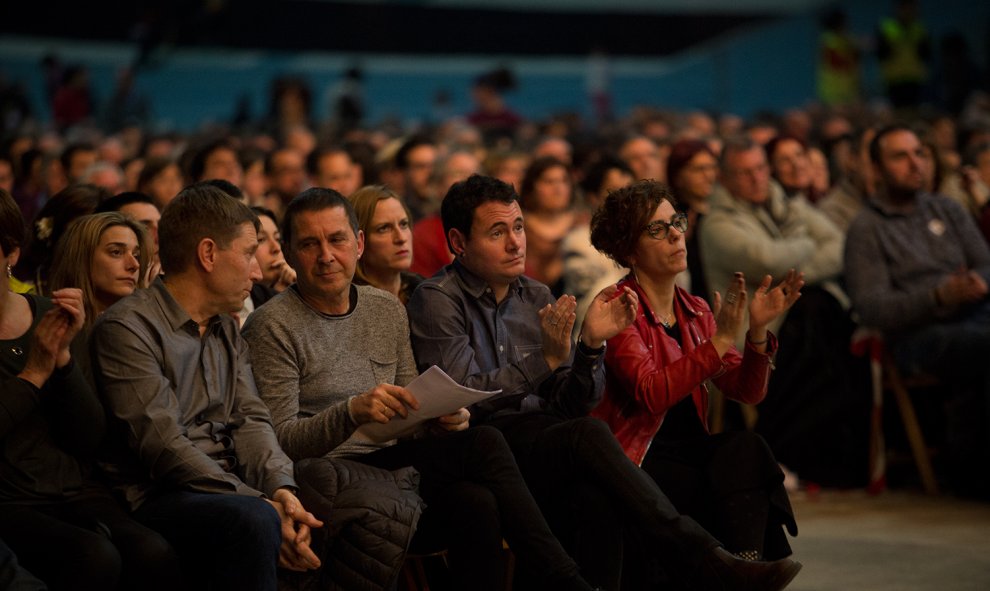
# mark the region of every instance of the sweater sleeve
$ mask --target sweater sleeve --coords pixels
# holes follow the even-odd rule
[[[302,416],[299,409],[300,381],[303,377],[299,349],[294,345],[305,331],[286,322],[279,321],[262,309],[251,315],[243,330],[243,336],[248,341],[254,377],[261,398],[270,410],[278,441],[285,453],[294,461],[325,455],[343,443],[357,427],[349,417],[346,400],[332,405],[311,416]]]

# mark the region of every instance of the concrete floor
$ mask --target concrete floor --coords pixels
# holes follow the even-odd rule
[[[894,491],[871,497],[862,491],[823,491],[813,495],[803,492],[793,495],[792,500],[799,528],[799,536],[791,541],[795,557],[805,567],[788,588],[789,591],[841,591],[850,590],[887,591],[990,591],[990,504],[959,500],[946,496],[932,498],[914,492]]]

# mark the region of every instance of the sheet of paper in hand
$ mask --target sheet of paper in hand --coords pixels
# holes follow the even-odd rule
[[[446,415],[484,400],[501,392],[501,390],[483,391],[463,387],[457,383],[438,367],[434,365],[407,384],[406,388],[420,403],[419,410],[409,410],[408,417],[395,416],[387,423],[370,422],[359,427],[350,438],[350,440],[379,443],[410,435],[416,432],[425,421]]]

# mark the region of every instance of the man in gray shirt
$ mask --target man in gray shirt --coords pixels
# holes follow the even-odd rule
[[[947,441],[950,471],[962,479],[954,484],[963,491],[984,496],[990,495],[990,480],[985,469],[973,469],[990,461],[987,409],[990,404],[990,290],[990,250],[969,213],[951,199],[924,191],[926,161],[920,139],[908,126],[893,125],[879,131],[871,143],[870,156],[881,188],[850,226],[845,252],[846,279],[850,296],[863,324],[883,330],[896,362],[907,372],[923,371],[940,376],[955,397],[948,416]]]
[[[502,389],[501,395],[472,408],[472,425],[491,425],[503,431],[530,488],[557,533],[572,541],[571,550],[589,580],[608,589],[632,583],[655,589],[648,576],[637,571],[634,582],[629,572],[659,560],[668,574],[695,589],[783,589],[801,566],[793,561],[751,562],[733,557],[695,521],[679,514],[651,477],[630,461],[604,422],[586,416],[603,396],[605,341],[630,325],[638,311],[638,299],[630,289],[619,292],[614,285],[600,293],[588,308],[575,352],[570,341],[575,318],[575,299],[566,295],[554,301],[548,288],[524,275],[526,239],[518,197],[510,185],[493,178],[476,175],[453,185],[442,203],[441,216],[455,261],[419,286],[409,303],[413,350],[421,370],[437,364],[459,383],[477,389]],[[640,548],[623,547],[624,533],[637,541]],[[639,549],[642,560],[628,560]]]
[[[267,409],[257,395],[245,345],[230,314],[239,310],[260,270],[255,259],[258,219],[247,207],[213,187],[200,184],[185,188],[164,212],[160,227],[162,267],[167,277],[125,299],[104,314],[96,326],[92,342],[95,373],[110,411],[119,421],[129,449],[118,466],[121,487],[137,519],[163,534],[182,555],[189,580],[207,581],[211,589],[276,589],[276,565],[296,570],[316,568],[320,562],[309,547],[310,528],[322,525],[296,499],[292,463],[278,446]]]

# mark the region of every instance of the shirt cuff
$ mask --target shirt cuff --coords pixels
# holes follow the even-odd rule
[[[607,345],[605,343],[599,348],[593,349],[584,344],[582,340],[578,339],[577,344],[578,351],[584,356],[594,358],[600,356],[605,353]]]

